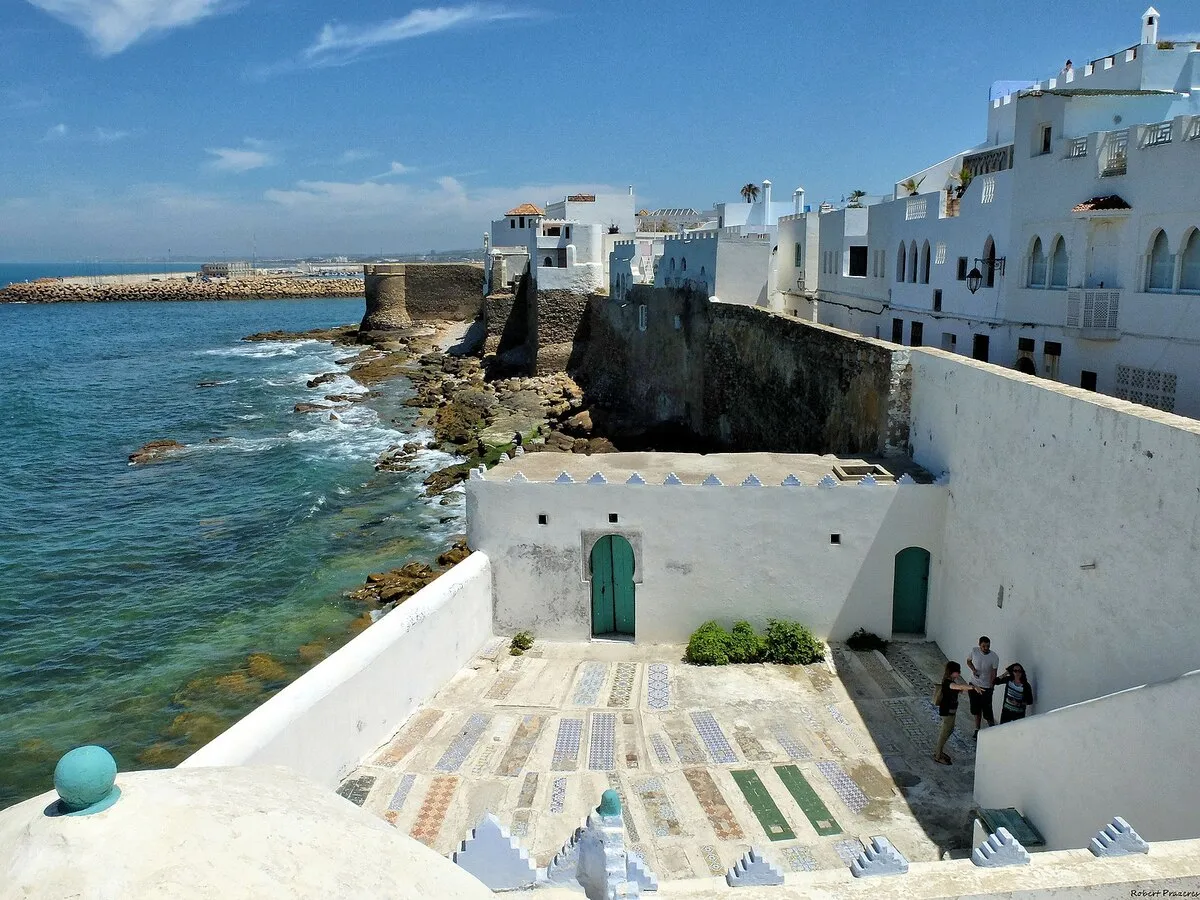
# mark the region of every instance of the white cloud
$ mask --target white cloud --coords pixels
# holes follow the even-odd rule
[[[244,142],[247,146],[240,148],[210,148],[205,151],[213,157],[207,164],[210,169],[221,172],[242,173],[272,165],[275,160],[263,141],[248,138]]]
[[[530,12],[491,3],[469,3],[464,5],[414,9],[405,16],[370,25],[344,25],[329,23],[322,28],[313,44],[304,51],[304,59],[312,66],[341,65],[351,62],[367,51],[386,45],[443,31],[499,21],[532,17]]]
[[[101,127],[97,127],[92,136],[94,140],[100,143],[110,143],[119,141],[129,136],[130,132],[123,130],[112,129]]]
[[[382,173],[372,176],[370,180],[378,180],[400,175],[408,174],[415,171],[413,167],[407,166],[402,163],[397,161],[392,161],[388,170]]]
[[[43,139],[47,141],[56,140],[60,140],[66,138],[70,130],[68,126],[63,123],[59,123],[48,129]]]
[[[146,35],[162,32],[189,25],[220,12],[230,5],[226,0],[27,0],[32,4],[85,34],[100,56],[110,56],[121,52]]]

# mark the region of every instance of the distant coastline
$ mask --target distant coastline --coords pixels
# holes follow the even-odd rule
[[[364,296],[364,282],[362,278],[347,277],[339,278],[270,276],[206,280],[183,273],[140,273],[135,275],[121,275],[92,277],[50,278],[11,284],[0,290],[0,303],[125,302],[173,302],[231,300],[322,298]]]

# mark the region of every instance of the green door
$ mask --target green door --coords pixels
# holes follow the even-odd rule
[[[626,539],[618,535],[604,535],[592,547],[590,564],[592,592],[592,635],[618,634],[633,635],[635,622],[634,557],[633,549]]]
[[[894,633],[923,634],[925,629],[930,554],[922,548],[910,547],[899,552],[895,557],[893,595],[893,616],[892,629]]]

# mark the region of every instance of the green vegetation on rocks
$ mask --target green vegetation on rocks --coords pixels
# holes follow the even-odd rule
[[[512,637],[510,645],[510,655],[519,656],[533,647],[534,642],[534,638],[531,632],[527,631],[521,631]]]

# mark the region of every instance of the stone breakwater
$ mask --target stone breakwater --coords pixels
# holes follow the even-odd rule
[[[119,284],[84,284],[51,280],[12,284],[0,291],[0,302],[49,303],[66,302],[171,302],[231,300],[352,297],[364,297],[364,282],[360,279],[291,278],[285,277],[253,277],[209,281],[177,279]]]

